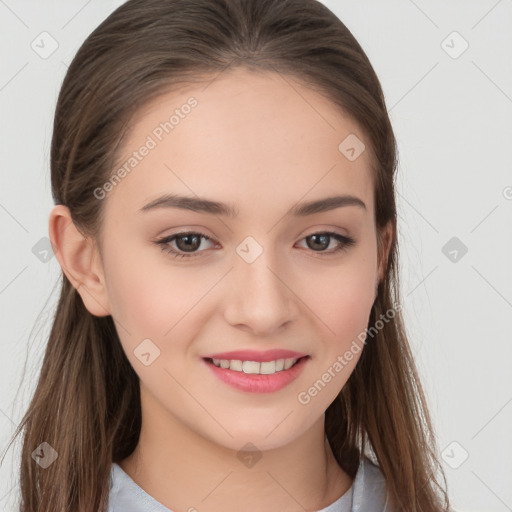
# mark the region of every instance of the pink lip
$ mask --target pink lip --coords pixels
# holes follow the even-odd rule
[[[214,375],[227,384],[239,390],[248,392],[259,393],[264,393],[275,392],[283,388],[289,384],[299,376],[310,357],[302,357],[295,365],[288,369],[272,374],[247,374],[240,372],[215,366],[209,359],[202,359],[206,365]]]
[[[249,361],[260,362],[266,362],[281,359],[293,358],[297,359],[306,356],[307,354],[281,349],[274,349],[266,351],[244,350],[218,353],[203,356],[203,358]]]

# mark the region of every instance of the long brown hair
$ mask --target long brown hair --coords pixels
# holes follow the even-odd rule
[[[51,149],[51,177],[54,202],[69,207],[73,222],[87,236],[98,238],[102,226],[103,204],[93,194],[112,174],[132,119],[143,105],[160,94],[237,66],[288,76],[326,96],[358,122],[374,155],[373,173],[376,227],[380,229],[390,222],[395,229],[386,268],[369,321],[371,327],[389,311],[394,311],[366,346],[348,382],[325,412],[326,435],[339,465],[353,477],[363,454],[374,457],[387,482],[390,500],[398,512],[438,512],[449,508],[444,472],[438,460],[432,425],[399,310],[398,259],[394,181],[397,164],[396,143],[379,81],[364,51],[344,24],[326,6],[315,0],[130,0],[118,8],[89,35],[73,59],[62,84],[56,108]],[[137,446],[141,424],[141,410],[138,378],[123,351],[111,316],[97,317],[90,314],[64,272],[62,286],[37,385],[30,404],[11,441],[24,429],[20,468],[21,512],[104,511],[108,500],[111,463],[123,461]],[[30,454],[44,441],[58,452],[58,461],[43,471]]]

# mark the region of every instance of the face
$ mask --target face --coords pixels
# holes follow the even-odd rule
[[[209,84],[191,86],[159,97],[137,114],[122,152],[119,179],[96,193],[105,206],[101,259],[108,305],[125,351],[141,382],[144,412],[167,417],[170,421],[228,448],[239,449],[249,441],[261,449],[272,449],[296,439],[320,419],[346,382],[362,352],[352,347],[367,326],[378,277],[377,249],[369,146],[355,159],[349,159],[338,147],[351,133],[366,141],[358,125],[322,96],[276,74],[257,74],[240,69],[222,74]],[[277,348],[306,356],[297,366],[271,376],[245,374],[234,369],[215,369],[203,358],[225,352],[248,350],[257,352],[246,360],[265,359],[261,354]],[[306,204],[345,195],[357,199],[337,201],[297,211]],[[186,202],[157,201],[165,195],[191,198]],[[271,360],[286,359],[276,352],[265,358]],[[206,203],[193,204],[200,199],[225,205]],[[259,367],[272,372],[272,363]],[[350,350],[353,358],[343,357]]]

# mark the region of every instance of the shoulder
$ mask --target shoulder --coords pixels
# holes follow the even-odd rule
[[[107,512],[172,512],[158,502],[148,494],[132,480],[130,476],[116,463],[112,463],[110,477],[110,488]]]
[[[110,485],[109,498],[107,512],[121,511],[125,504],[126,498],[130,491],[130,484],[129,479],[125,478],[128,476],[117,463],[112,463],[110,475]],[[127,508],[128,512],[133,508]]]
[[[353,484],[353,503],[352,512],[393,512],[388,503],[386,481],[379,467],[374,463],[368,457],[364,457],[361,461],[355,478]]]

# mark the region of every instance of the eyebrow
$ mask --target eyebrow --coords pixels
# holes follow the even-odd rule
[[[238,215],[238,209],[234,205],[196,197],[184,196],[172,194],[166,194],[153,200],[141,208],[139,212],[146,212],[162,208],[179,208],[204,213],[227,216],[233,218]],[[292,207],[285,215],[304,216],[310,215],[335,209],[341,207],[352,206],[356,206],[366,210],[366,206],[364,202],[357,197],[349,195],[334,196],[312,201],[299,203]]]

